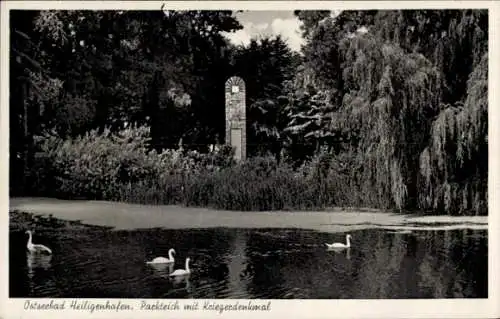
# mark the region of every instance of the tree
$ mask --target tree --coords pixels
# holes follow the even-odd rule
[[[484,214],[487,210],[488,152],[488,58],[486,53],[469,77],[466,101],[443,109],[432,124],[431,137],[429,144],[420,155],[420,170],[422,177],[420,181],[421,191],[419,195],[419,206],[426,209],[440,209],[464,214],[468,211],[472,211],[478,214]]]
[[[108,126],[119,128],[132,121],[147,122],[155,116],[168,117],[162,105],[157,107],[160,113],[150,114],[147,107],[154,98],[147,95],[154,92],[150,87],[159,83],[159,77],[163,78],[162,87],[156,87],[162,103],[167,103],[170,98],[177,108],[185,108],[182,112],[191,115],[183,128],[209,125],[213,131],[222,130],[220,123],[214,127],[209,115],[215,110],[224,111],[219,102],[222,98],[214,98],[222,86],[225,72],[212,72],[216,68],[225,65],[224,49],[228,44],[219,32],[224,31],[230,32],[241,27],[229,11],[158,11],[149,12],[131,11],[39,11],[33,19],[36,27],[32,32],[40,38],[38,44],[41,49],[43,65],[54,75],[60,77],[64,84],[62,96],[52,104],[53,117],[57,120],[53,124],[62,135],[77,135],[91,128]],[[179,136],[186,135],[195,142],[194,132],[189,131],[174,133]],[[207,119],[205,123],[192,123],[195,117]],[[158,128],[159,140],[165,134]],[[217,74],[218,78],[210,78],[211,74]]]
[[[338,152],[340,131],[332,129],[333,118],[334,114],[334,107],[329,98],[330,96],[328,91],[322,91],[316,88],[313,84],[308,82],[307,75],[308,70],[302,66],[299,69],[293,82],[289,82],[289,91],[287,103],[285,110],[288,122],[284,130],[284,132],[288,138],[288,145],[289,154],[292,158],[302,160],[320,150],[321,146],[326,146]]]
[[[252,39],[248,47],[236,48],[233,58],[233,67],[234,73],[244,79],[246,84],[248,129],[247,138],[248,153],[252,155],[265,153],[270,151],[275,154],[279,154],[282,146],[284,136],[282,134],[283,130],[286,125],[286,119],[284,115],[284,95],[285,83],[292,79],[296,68],[300,61],[300,57],[292,51],[281,37],[277,36],[273,38],[264,38],[260,40]]]
[[[403,208],[440,209],[455,213],[470,209],[472,201],[478,214],[486,199],[487,134],[485,120],[487,105],[484,98],[487,94],[485,63],[481,58],[487,51],[487,13],[481,10],[406,10],[402,11],[343,12],[336,17],[327,17],[308,25],[308,40],[304,48],[305,62],[309,81],[317,91],[327,94],[331,108],[317,109],[311,96],[303,109],[292,114],[292,119],[312,115],[318,109],[320,119],[330,119],[330,133],[341,132],[342,153],[355,156],[357,164],[351,166],[359,170],[355,190],[374,200],[377,206]],[[345,156],[338,153],[337,161]],[[463,158],[474,158],[472,163]],[[469,76],[475,79],[473,86]],[[466,60],[459,61],[459,55]],[[414,159],[421,157],[420,163]],[[466,82],[469,88],[466,93]]]
[[[36,123],[43,109],[44,103],[57,96],[61,83],[55,79],[50,78],[37,59],[38,50],[30,34],[30,23],[35,15],[33,11],[11,11],[10,64],[10,112],[10,145],[11,191],[14,193],[18,191],[29,191],[25,188],[29,174],[29,168],[31,164],[33,155],[33,136],[39,128]],[[11,176],[23,176],[19,180]]]
[[[132,11],[12,11],[11,23],[11,129],[11,162],[15,176],[26,176],[32,136],[44,130],[56,130],[61,137],[74,137],[94,128],[109,127],[113,130],[122,128],[132,122],[152,124],[157,149],[167,147],[178,137],[183,137],[192,144],[215,140],[216,133],[224,131],[223,85],[228,71],[217,72],[213,70],[226,70],[229,65],[226,51],[229,45],[219,32],[236,30],[241,27],[230,11],[187,11],[163,12],[159,10],[150,12]],[[165,120],[171,124],[168,130],[164,130]],[[150,105],[155,100],[157,105]]]

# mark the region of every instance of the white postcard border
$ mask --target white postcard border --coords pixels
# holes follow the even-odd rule
[[[0,119],[0,200],[3,213],[0,218],[0,250],[3,263],[0,272],[0,318],[46,318],[70,316],[74,318],[82,318],[90,316],[97,318],[131,318],[145,315],[151,318],[163,318],[172,316],[176,318],[222,317],[238,316],[242,318],[269,317],[284,315],[300,318],[490,318],[500,318],[499,274],[500,220],[497,195],[498,174],[499,126],[496,121],[500,104],[499,94],[500,58],[499,36],[500,24],[500,1],[337,1],[333,2],[321,1],[270,1],[266,2],[256,1],[162,1],[7,1],[2,1],[1,6],[1,25],[0,96],[1,100]],[[138,311],[128,312],[96,311],[92,313],[86,311],[58,310],[24,310],[26,298],[9,298],[8,269],[9,265],[8,240],[8,179],[9,91],[8,75],[9,61],[9,9],[106,9],[129,10],[159,10],[164,3],[166,9],[184,10],[195,9],[270,10],[313,9],[347,10],[352,9],[415,9],[488,8],[490,13],[489,26],[489,179],[488,184],[489,212],[488,255],[489,299],[445,299],[365,300],[271,300],[271,309],[265,312],[235,311],[225,311],[221,313],[214,311]],[[109,299],[113,302],[121,301],[136,308],[140,306],[141,299]],[[237,300],[206,300],[226,305],[234,304]],[[108,299],[87,299],[92,302],[104,302]],[[52,299],[58,302],[65,300],[69,303],[74,299]],[[40,303],[51,299],[35,299]],[[178,299],[181,304],[190,300]],[[263,303],[267,300],[255,300],[256,303]],[[155,299],[143,299],[152,303]],[[242,304],[249,300],[239,300]]]

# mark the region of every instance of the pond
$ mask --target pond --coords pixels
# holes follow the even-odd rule
[[[53,251],[52,257],[30,258],[26,253],[27,236],[24,229],[10,227],[10,297],[97,298],[205,298],[284,299],[289,298],[312,299],[335,299],[348,298],[361,299],[384,298],[488,298],[488,259],[487,230],[453,230],[394,232],[378,229],[353,230],[348,233],[352,235],[352,248],[341,251],[328,251],[324,243],[345,242],[345,233],[324,233],[312,230],[290,229],[253,229],[235,228],[114,230],[102,227],[41,227],[35,230],[33,241],[50,247]],[[184,268],[185,257],[190,257],[192,273],[188,279],[169,280],[170,267],[153,267],[145,262],[159,256],[166,256],[170,247],[176,250],[174,269]]]

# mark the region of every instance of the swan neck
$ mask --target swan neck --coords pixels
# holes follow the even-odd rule
[[[186,271],[187,271],[191,270],[189,268],[189,261],[187,258],[185,262],[185,267]]]
[[[168,253],[168,256],[171,261],[173,258],[173,252],[171,249]]]
[[[350,247],[350,237],[347,236],[346,239],[347,245],[345,246]]]
[[[28,234],[29,235],[28,244],[32,244],[32,235],[30,231]]]

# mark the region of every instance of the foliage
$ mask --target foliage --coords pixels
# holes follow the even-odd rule
[[[247,103],[247,115],[248,127],[247,142],[248,148],[247,152],[250,156],[255,155],[262,155],[271,152],[278,155],[284,139],[282,132],[286,124],[283,103],[283,98],[286,82],[292,79],[299,60],[297,54],[293,53],[281,36],[273,38],[269,37],[258,40],[253,39],[247,47],[237,47],[233,54],[232,62],[235,74],[244,79],[246,87]]]
[[[150,128],[143,126],[131,126],[113,133],[108,127],[101,133],[93,129],[82,136],[64,140],[53,134],[37,137],[38,144],[41,154],[39,161],[45,163],[45,170],[51,173],[46,176],[55,176],[51,186],[55,188],[60,195],[80,196],[98,199],[112,199],[119,191],[122,185],[136,184],[145,181],[161,180],[172,175],[186,176],[201,167],[205,169],[230,166],[232,160],[231,153],[226,147],[215,149],[211,154],[200,154],[196,151],[168,150],[158,154],[155,150],[149,150],[150,137]]]
[[[290,123],[288,130],[300,133],[290,147],[301,143],[310,130],[318,132],[312,142],[324,144],[318,127],[311,126],[315,119],[321,119],[323,132],[337,136],[332,145],[337,145],[333,163],[348,161],[350,169],[335,178],[342,180],[351,180],[347,189],[362,194],[357,202],[379,207],[434,209],[453,214],[466,214],[469,210],[484,214],[487,174],[487,85],[487,64],[480,58],[487,53],[487,12],[479,10],[412,10],[396,11],[344,11],[336,17],[324,17],[311,24],[317,13],[303,13],[299,16],[307,26],[307,43],[304,49],[305,60],[303,72],[297,75],[288,103]],[[313,94],[300,101],[303,92],[318,92],[323,95],[324,107],[317,108],[317,95]],[[468,80],[469,86],[467,95],[463,94]],[[414,160],[420,157],[420,163]]]
[[[488,60],[486,53],[481,61],[471,74],[468,81],[467,97],[464,104],[459,104],[445,107],[433,123],[431,131],[432,138],[429,145],[422,153],[420,157],[420,170],[422,177],[422,191],[419,198],[420,206],[429,209],[441,209],[463,213],[469,210],[479,214],[485,213],[487,206],[487,192],[488,152],[487,136],[488,126],[488,81],[487,70]]]
[[[327,10],[315,10],[307,11],[295,10],[294,13],[301,21],[302,23],[301,27],[302,33],[305,38],[308,38],[319,23],[320,24],[326,18],[331,17],[331,12]]]
[[[335,122],[335,106],[332,102],[328,91],[323,90],[319,90],[312,85],[300,83],[299,81],[303,81],[305,70],[301,69],[298,73],[288,96],[288,104],[284,109],[286,113],[288,121],[287,125],[283,130],[288,139],[288,147],[293,149],[294,158],[304,158],[303,156],[313,155],[322,146],[326,146],[337,152],[342,144],[338,143],[342,140],[342,130],[332,128]]]
[[[199,118],[204,118],[207,106],[218,107],[223,112],[220,101],[214,94],[223,88],[226,72],[211,72],[217,69],[227,69],[224,50],[228,44],[220,33],[233,31],[241,27],[229,11],[189,11],[163,12],[159,10],[150,12],[126,11],[58,11],[30,12],[31,21],[27,21],[29,33],[38,39],[36,43],[39,49],[38,57],[51,76],[63,82],[64,87],[59,98],[52,101],[51,110],[66,109],[65,114],[77,114],[70,110],[79,106],[81,111],[88,115],[83,126],[80,118],[73,120],[73,116],[65,117],[62,124],[57,118],[52,124],[60,134],[76,136],[92,128],[101,128],[110,124],[113,130],[122,127],[127,122],[143,122],[168,116],[163,110],[170,104],[183,109],[183,113],[193,113]],[[157,127],[165,124],[161,120],[151,122],[154,142],[162,143],[163,133]],[[177,143],[178,138],[187,134],[186,139],[194,138],[194,132],[174,132],[177,136],[172,139]],[[86,99],[89,105],[73,104],[72,99]],[[223,119],[212,129],[222,131]],[[182,123],[187,127],[195,124]],[[191,116],[187,121],[194,121]]]
[[[148,177],[148,174],[155,174],[155,163],[145,150],[144,130],[131,130],[123,131],[116,135],[112,134],[108,128],[101,134],[94,130],[74,139],[63,140],[53,134],[41,139],[40,149],[45,156],[44,161],[50,164],[52,172],[55,178],[55,187],[59,189],[62,194],[78,194],[82,196],[99,199],[108,197],[117,190],[112,188],[119,178],[124,181],[134,181]]]
[[[364,206],[401,209],[430,209],[448,214],[487,214],[488,146],[488,67],[488,15],[486,10],[432,10],[296,11],[305,42],[300,55],[291,51],[280,36],[251,41],[249,46],[234,46],[222,35],[242,28],[231,11],[59,11],[11,11],[11,134],[11,179],[14,190],[30,184],[44,194],[156,203],[182,203],[190,205],[249,210],[323,207],[330,205]],[[212,147],[224,140],[224,84],[230,75],[240,75],[245,81],[247,90],[248,152],[250,158],[239,164],[233,162],[230,147]],[[35,159],[33,136],[37,136]]]
[[[37,185],[43,195],[51,194],[60,197],[82,197],[90,199],[121,200],[139,203],[170,204],[182,204],[196,206],[207,206],[222,209],[241,210],[310,209],[332,205],[334,190],[329,184],[328,171],[328,160],[321,158],[312,162],[310,171],[303,169],[301,173],[285,162],[279,162],[273,157],[255,157],[237,164],[233,160],[233,149],[226,146],[215,146],[210,153],[202,154],[194,150],[170,149],[160,153],[148,150],[149,136],[149,128],[144,126],[133,126],[114,132],[106,128],[101,134],[96,129],[76,138],[64,140],[51,133],[37,138],[40,154],[37,169],[40,178]]]

